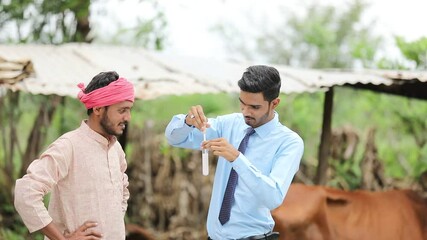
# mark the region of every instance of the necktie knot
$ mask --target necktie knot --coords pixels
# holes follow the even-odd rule
[[[255,133],[255,129],[251,127],[251,128],[246,129],[246,135],[250,136]]]
[[[255,133],[255,129],[253,128],[249,128],[247,129],[246,130],[246,134],[242,140],[239,146],[238,150],[242,153],[244,154],[246,150],[247,144],[248,146],[249,137]]]

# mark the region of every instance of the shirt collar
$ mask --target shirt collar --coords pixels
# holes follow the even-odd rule
[[[262,138],[263,138],[269,134],[270,132],[274,130],[277,125],[278,121],[279,122],[278,118],[278,114],[275,110],[273,119],[266,123],[256,128],[255,129],[256,133]]]
[[[80,130],[84,132],[83,133],[96,141],[102,144],[102,145],[111,146],[117,141],[117,138],[115,136],[111,136],[111,138],[109,139],[107,139],[103,136],[92,129],[87,125],[86,120],[83,120],[81,123]]]

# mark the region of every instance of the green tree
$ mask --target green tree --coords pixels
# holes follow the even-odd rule
[[[427,70],[427,37],[423,37],[417,40],[411,42],[405,41],[404,37],[398,36],[396,38],[395,36],[396,43],[398,47],[403,55],[405,57],[409,60],[415,62],[416,66],[416,68],[421,69]]]
[[[414,143],[419,148],[415,151],[412,151],[412,158],[405,158],[403,164],[406,166],[407,170],[404,174],[412,174],[418,177],[425,171],[427,171],[426,158],[427,160],[427,136],[424,134],[427,130],[427,119],[424,117],[427,110],[427,105],[425,102],[418,104],[414,101],[408,101],[403,103],[404,108],[408,110],[406,111],[396,110],[395,113],[399,121],[398,123],[405,132],[412,136]],[[402,54],[406,59],[415,63],[415,69],[420,69],[427,70],[427,37],[422,37],[419,39],[409,42],[404,40],[404,38],[400,36],[396,36],[395,39],[398,47]]]
[[[90,31],[89,12],[90,1],[68,0],[49,1],[9,0],[0,0],[0,10],[2,13],[0,20],[0,30],[6,34],[6,36],[1,36],[0,42],[42,43],[46,43],[57,44],[67,42],[90,42],[91,40],[88,35]],[[15,29],[13,34],[10,29]]]
[[[381,42],[382,38],[373,34],[371,30],[371,24],[365,25],[361,22],[363,14],[369,5],[360,0],[354,0],[342,11],[338,11],[336,7],[332,6],[323,6],[315,4],[309,6],[303,16],[283,10],[288,17],[281,22],[278,26],[269,28],[260,26],[253,29],[261,29],[259,33],[254,33],[253,42],[249,38],[241,39],[235,36],[241,35],[236,28],[220,25],[215,29],[219,30],[226,39],[230,49],[236,50],[244,56],[253,59],[261,57],[265,58],[270,62],[300,67],[315,68],[350,68],[360,63],[366,67],[370,67],[374,66],[374,59]],[[249,46],[254,46],[253,49]]]
[[[99,2],[99,0],[86,1],[76,0],[43,0],[39,1],[31,0],[0,0],[0,43],[31,43],[58,44],[70,42],[90,42],[98,40],[99,37],[94,34],[92,23],[90,22],[91,10],[91,4]],[[166,19],[161,9],[155,0],[145,0],[144,3],[148,3],[144,7],[151,8],[155,13],[152,17],[144,18],[139,18],[136,26],[130,28],[122,27],[112,36],[104,37],[103,42],[119,44],[132,44],[158,50],[162,49],[166,38],[164,34],[166,25]],[[99,10],[102,18],[103,10]],[[100,8],[105,8],[103,4]]]

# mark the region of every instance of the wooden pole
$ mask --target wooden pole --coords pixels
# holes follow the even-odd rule
[[[317,171],[315,179],[314,184],[325,185],[327,181],[327,171],[329,166],[328,161],[330,148],[331,136],[332,135],[331,130],[332,119],[333,105],[333,87],[331,87],[325,94],[324,106],[323,113],[323,117],[322,130],[319,148],[318,155],[318,164]]]

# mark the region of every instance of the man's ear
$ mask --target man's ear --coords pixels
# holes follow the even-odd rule
[[[278,106],[280,102],[280,98],[275,98],[277,99],[272,100],[272,108],[274,109]]]
[[[93,107],[93,113],[98,116],[101,115],[102,111],[103,108],[104,110],[104,107]]]

